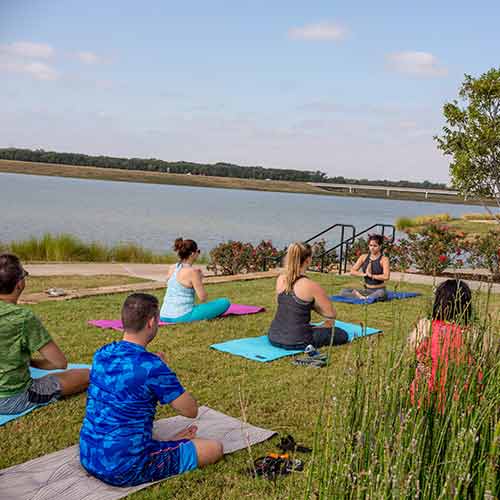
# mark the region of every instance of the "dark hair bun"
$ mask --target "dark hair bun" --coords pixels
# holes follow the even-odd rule
[[[198,247],[195,241],[190,239],[177,238],[174,243],[174,249],[178,255],[181,260],[187,259],[190,255],[198,250]]]
[[[182,249],[184,241],[182,237],[180,237],[176,239],[174,243],[174,250],[177,252]]]

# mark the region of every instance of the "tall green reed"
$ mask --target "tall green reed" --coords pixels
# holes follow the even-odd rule
[[[434,387],[444,384],[445,389],[429,392],[427,383],[422,379],[418,385],[413,400],[410,395],[410,386],[415,377],[417,365],[414,349],[407,346],[408,324],[401,309],[393,308],[392,334],[389,349],[381,349],[382,339],[369,338],[356,342],[345,355],[351,357],[343,376],[334,380],[329,376],[325,377],[323,401],[316,425],[314,453],[310,465],[303,497],[326,499],[359,498],[443,498],[500,498],[500,351],[498,347],[498,322],[488,310],[488,295],[482,302],[475,296],[476,320],[466,335],[459,361],[450,360],[445,381],[438,368]]]
[[[17,255],[24,261],[56,261],[65,262],[69,261],[104,262],[114,262],[170,263],[175,261],[174,255],[170,253],[159,255],[134,243],[123,243],[113,246],[108,246],[98,242],[86,243],[72,235],[63,233],[56,235],[46,233],[40,238],[32,237],[26,240],[18,241],[13,241],[9,244],[3,244],[3,251],[9,251]]]

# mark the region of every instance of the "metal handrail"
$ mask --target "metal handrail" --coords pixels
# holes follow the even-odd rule
[[[313,236],[303,242],[304,244],[308,243],[334,229],[340,226],[341,230],[341,239],[342,243],[345,239],[345,232],[346,228],[350,228],[352,232],[350,239],[354,237],[356,230],[355,226],[351,224],[336,223]],[[266,271],[268,261],[277,261],[282,259],[285,253],[281,252],[276,256],[270,256],[265,258],[264,261],[263,270]],[[314,256],[315,258],[320,257],[325,254],[329,252],[328,250],[319,256]],[[324,264],[323,266],[324,260],[323,258],[322,261],[321,272],[323,272]],[[342,249],[341,250],[341,258],[343,258]],[[338,247],[338,245],[331,249],[330,250]]]
[[[385,228],[387,227],[392,229],[392,234],[390,239],[390,243],[394,242],[396,229],[394,225],[388,224],[377,223],[357,233],[354,231],[352,236],[346,239],[342,238],[340,243],[327,250],[317,257],[321,258],[321,271],[323,273],[325,257],[338,248],[340,248],[339,263],[339,274],[347,272],[347,266],[348,254],[350,245],[354,243],[355,239],[373,229],[377,227],[382,227],[381,236],[385,238]],[[345,247],[345,253],[344,250],[344,245]]]

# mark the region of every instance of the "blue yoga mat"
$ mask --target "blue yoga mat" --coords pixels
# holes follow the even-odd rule
[[[1,426],[30,412],[39,407],[46,406],[46,404],[42,404],[33,407],[23,412],[18,414],[6,415],[0,415],[0,426]],[[44,370],[36,368],[30,367],[30,370],[32,378],[40,378],[46,375],[55,373],[60,372],[67,371],[65,370]],[[90,365],[86,364],[68,364],[68,369],[90,368]]]
[[[371,304],[380,300],[373,298],[362,299],[351,297],[345,297],[337,295],[333,295],[329,297],[331,301],[336,302],[340,302],[354,304]],[[412,298],[421,295],[420,293],[412,292],[394,292],[388,291],[386,297],[384,301],[388,301],[402,299]]]
[[[267,335],[257,337],[253,337],[238,339],[211,345],[210,347],[219,351],[228,353],[246,358],[254,361],[263,362],[269,362],[284,357],[302,353],[304,350],[287,350],[273,346],[269,341]],[[357,338],[363,337],[382,332],[382,330],[373,328],[364,328],[360,325],[336,321],[335,326],[341,328],[346,331],[350,342]]]

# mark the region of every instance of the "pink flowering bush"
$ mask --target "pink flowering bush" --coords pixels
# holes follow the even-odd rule
[[[384,244],[384,254],[389,258],[391,269],[395,271],[406,272],[411,267],[412,261],[410,253],[410,242],[406,239],[398,239],[392,243],[388,241]]]
[[[429,224],[417,232],[408,232],[408,251],[412,262],[418,270],[426,274],[437,275],[443,272],[447,267],[451,267],[458,263],[458,256],[462,254],[463,234],[452,230],[447,226],[436,224]]]
[[[500,280],[500,232],[496,231],[490,231],[487,233],[482,235],[478,235],[472,240],[467,241],[466,245],[466,249],[469,254],[469,261],[474,267],[481,268],[487,268],[493,275],[493,279],[497,281]]]
[[[315,271],[321,271],[322,260],[320,256],[327,250],[326,241],[323,239],[316,242],[311,245],[312,249],[312,255],[313,259],[311,269]],[[323,257],[323,271],[333,271],[338,263],[338,257],[336,251],[333,251]]]
[[[279,259],[267,259],[269,257],[278,257],[280,252],[273,246],[271,241],[262,241],[255,247],[250,243],[229,240],[231,241],[221,243],[210,251],[210,262],[207,266],[207,269],[212,271],[216,274],[229,275],[259,271],[263,269],[265,260],[267,260],[266,268],[275,267],[279,264]]]

